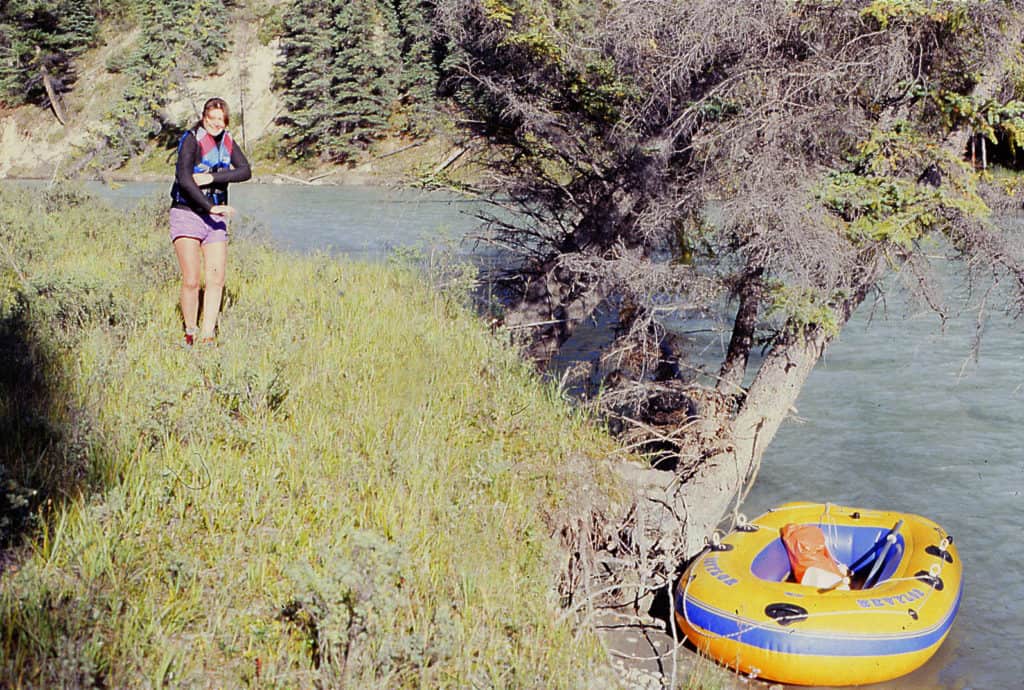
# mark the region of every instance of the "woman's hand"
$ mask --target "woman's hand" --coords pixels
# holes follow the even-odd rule
[[[211,206],[209,213],[212,215],[232,217],[236,212],[234,208],[225,204]]]
[[[200,187],[212,184],[213,182],[213,175],[210,173],[194,173],[193,176],[194,182]]]

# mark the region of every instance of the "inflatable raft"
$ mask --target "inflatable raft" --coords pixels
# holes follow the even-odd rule
[[[748,523],[742,520],[731,534],[715,542],[691,563],[675,590],[675,616],[685,635],[697,648],[723,664],[753,676],[789,684],[810,685],[855,685],[881,682],[909,673],[929,659],[947,636],[959,606],[962,592],[962,567],[951,537],[933,522],[915,515],[820,504],[785,504]],[[818,525],[833,558],[849,567],[849,576],[839,586],[826,589],[791,582],[791,555],[779,534],[788,525]]]

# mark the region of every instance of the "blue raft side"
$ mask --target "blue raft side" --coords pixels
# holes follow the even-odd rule
[[[810,656],[858,657],[863,656],[889,656],[922,651],[940,642],[950,628],[959,608],[962,594],[962,582],[955,601],[945,618],[937,625],[929,629],[910,632],[900,635],[871,635],[836,632],[829,634],[821,632],[805,633],[791,627],[785,627],[773,622],[757,622],[740,618],[733,614],[688,597],[683,608],[682,590],[677,590],[676,605],[678,611],[684,611],[690,623],[717,636],[729,637],[749,646],[777,653]]]

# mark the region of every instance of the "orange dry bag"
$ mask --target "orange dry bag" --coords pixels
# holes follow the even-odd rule
[[[781,532],[782,539],[787,551],[794,578],[797,582],[803,582],[805,573],[810,568],[817,568],[828,573],[834,573],[840,580],[844,576],[827,548],[823,531],[817,525],[795,524],[791,523],[782,527]]]

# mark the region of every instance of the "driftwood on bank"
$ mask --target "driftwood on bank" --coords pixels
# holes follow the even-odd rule
[[[50,104],[53,113],[62,126],[66,126],[67,120],[63,106],[59,94],[52,78],[45,65],[40,61],[40,76]],[[37,60],[40,60],[41,51],[40,47],[36,45],[35,52]]]
[[[395,150],[376,156],[375,159],[378,160],[390,157],[420,146],[424,143],[423,142],[417,141],[401,147]]]
[[[432,175],[435,176],[444,171],[456,162],[460,157],[466,153],[468,149],[465,147],[459,147],[454,151],[443,161],[436,166],[432,171]]]
[[[306,185],[310,185],[314,184],[310,181],[282,173],[275,173],[276,176],[281,178],[298,184]]]

